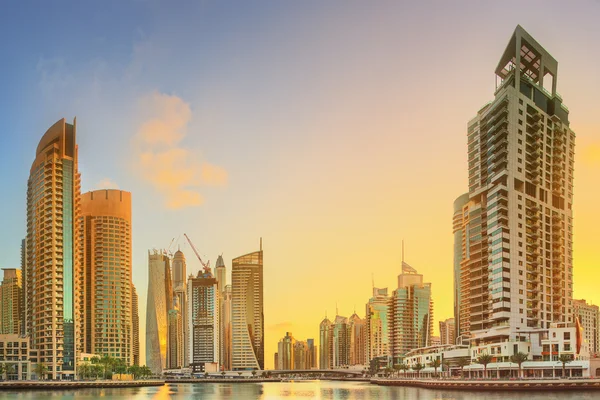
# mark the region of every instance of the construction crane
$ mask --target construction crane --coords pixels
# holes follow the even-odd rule
[[[205,273],[210,273],[211,269],[210,268],[210,260],[206,263],[203,261],[196,248],[188,236],[184,233],[185,238],[186,238],[195,254],[203,267]]]

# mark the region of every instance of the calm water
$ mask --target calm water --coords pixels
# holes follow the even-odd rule
[[[531,400],[576,399],[600,399],[600,394],[591,392],[576,392],[568,394],[552,393],[535,394],[531,393],[520,394],[510,393],[485,393],[449,392],[410,388],[399,388],[381,387],[364,383],[319,381],[302,381],[304,382],[227,384],[209,383],[170,385],[162,387],[118,389],[90,389],[61,392],[56,391],[48,392],[39,391],[31,392],[0,392],[0,399],[112,399],[135,400],[150,399],[157,400],[180,399],[204,399],[211,400],[240,399],[256,399],[271,400],[280,399],[367,400],[371,399],[448,400],[492,400],[515,399]]]

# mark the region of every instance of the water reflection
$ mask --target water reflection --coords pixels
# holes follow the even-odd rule
[[[368,400],[372,399],[391,400],[504,400],[508,398],[519,400],[558,400],[575,399],[588,400],[600,398],[599,392],[575,392],[525,393],[503,392],[491,393],[442,391],[411,388],[381,387],[364,383],[321,381],[302,381],[298,382],[266,383],[244,383],[240,384],[224,383],[207,383],[172,385],[167,385],[160,387],[104,389],[86,389],[75,391],[56,391],[0,392],[0,399],[30,400],[45,399],[72,399],[77,400],[86,399],[146,400],[169,400],[174,399],[189,400],[193,399],[222,400],[252,399],[265,400],[311,399],[324,400]]]

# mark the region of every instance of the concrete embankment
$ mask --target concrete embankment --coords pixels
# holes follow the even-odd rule
[[[113,381],[100,380],[96,381],[10,381],[0,382],[0,391],[9,390],[69,390],[87,388],[120,388],[135,387],[158,386],[163,386],[166,381],[158,380],[147,380],[125,381]]]
[[[507,381],[496,381],[492,380],[488,381],[448,380],[420,380],[386,379],[372,379],[370,383],[385,386],[393,386],[414,387],[431,389],[446,390],[483,391],[564,391],[595,390],[600,391],[600,379],[555,380],[529,380]]]
[[[169,379],[165,380],[165,383],[172,384],[193,383],[191,384],[200,383],[253,383],[276,382],[280,382],[282,378],[199,378],[195,379]]]

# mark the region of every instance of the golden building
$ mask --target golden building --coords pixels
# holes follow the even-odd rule
[[[21,334],[22,294],[22,281],[21,270],[10,268],[4,268],[3,282],[0,285],[0,334]]]
[[[83,194],[81,198],[81,211],[80,226],[82,240],[80,244],[84,274],[84,312],[85,320],[83,331],[84,348],[86,353],[110,356],[122,360],[129,366],[133,363],[131,272],[131,193],[118,190],[99,190]]]
[[[27,210],[26,267],[24,272],[26,307],[26,331],[31,337],[31,346],[39,350],[39,361],[48,368],[47,378],[57,379],[64,375],[75,375],[76,352],[81,351],[80,331],[82,327],[82,288],[83,276],[78,254],[77,222],[80,214],[80,175],[78,171],[78,150],[76,142],[76,122],[69,124],[62,118],[47,130],[39,142],[28,180],[27,199]]]

